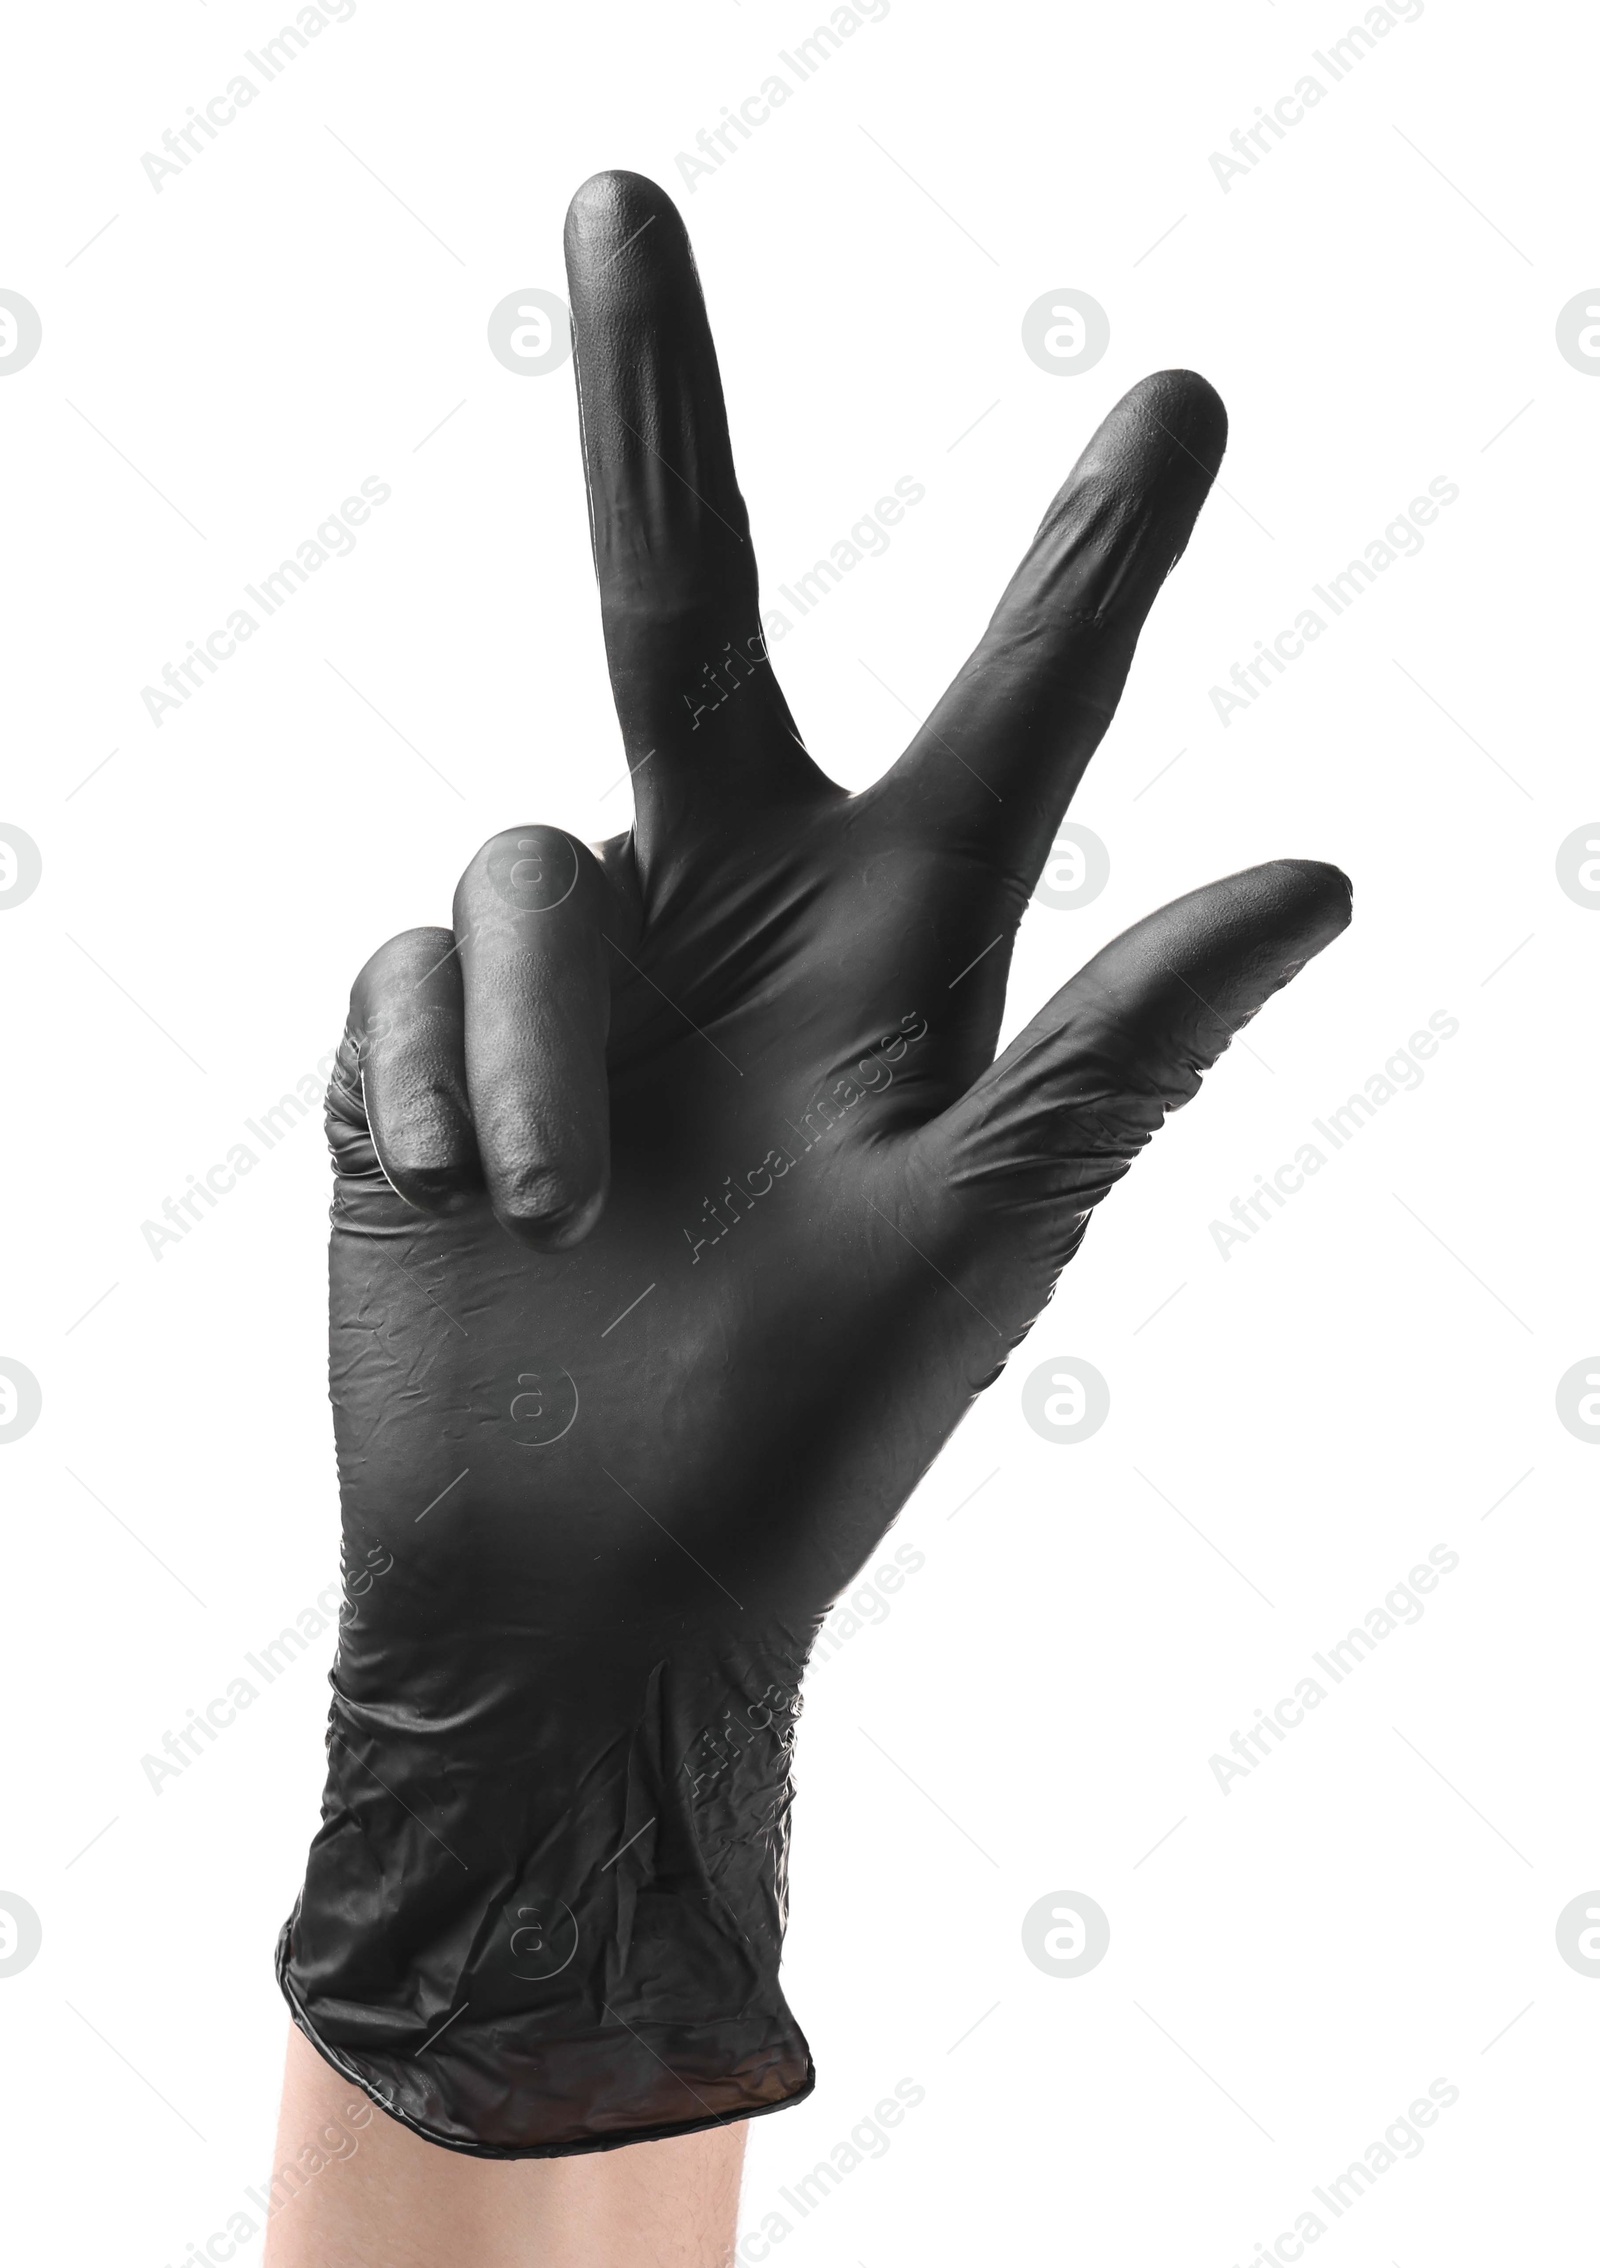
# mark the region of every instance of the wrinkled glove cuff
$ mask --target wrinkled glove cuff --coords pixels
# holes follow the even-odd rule
[[[785,1910],[794,1690],[747,1653],[709,1663],[641,1655],[630,1679],[609,1668],[610,1710],[559,1678],[543,1710],[519,1700],[520,1738],[508,1747],[504,1723],[430,1722],[417,1710],[361,1706],[335,1683],[327,1792],[302,1895],[278,1942],[278,1978],[297,2024],[323,2057],[414,2133],[449,2148],[498,2159],[578,2154],[693,2132],[800,2101],[815,2085],[810,2052],[777,1983]]]

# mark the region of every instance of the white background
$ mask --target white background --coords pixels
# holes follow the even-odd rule
[[[1600,1985],[1558,1957],[1555,1916],[1600,1880],[1594,1794],[1597,1449],[1557,1421],[1556,1382],[1595,1348],[1592,1013],[1598,921],[1557,887],[1557,846],[1594,817],[1592,376],[1557,353],[1557,312],[1594,285],[1593,32],[1581,11],[1428,2],[1337,84],[1310,59],[1362,13],[1315,0],[1065,10],[894,0],[691,192],[676,160],[821,20],[784,0],[545,12],[359,1],[158,193],[140,162],[286,20],[244,0],[15,16],[9,35],[0,282],[40,310],[43,349],[0,387],[8,708],[1,816],[41,846],[43,884],[1,918],[10,1202],[0,1348],[41,1381],[43,1417],[3,1451],[5,1784],[0,1881],[43,1918],[39,1958],[0,1982],[8,2244],[17,2257],[160,2268],[223,2227],[268,2171],[285,2021],[270,1961],[317,1815],[330,1636],[159,1795],[140,1761],[337,1575],[337,1513],[324,1376],[325,1157],[310,1119],[157,1261],[140,1229],[336,1042],[352,973],[391,931],[445,917],[456,873],[491,830],[544,819],[596,838],[627,823],[589,566],[570,368],[528,379],[490,358],[487,315],[511,291],[558,290],[565,201],[600,166],[647,171],[680,199],[702,268],[768,591],[806,569],[905,474],[927,497],[775,652],[818,760],[853,785],[886,765],[961,659],[1077,448],[1126,384],[1164,364],[1204,370],[1233,417],[1223,481],[1148,630],[1125,705],[1072,813],[1110,847],[1111,884],[1089,908],[1027,915],[1008,1030],[1110,934],[1181,889],[1280,852],[1337,859],[1355,878],[1355,926],[1258,1022],[1106,1207],[1054,1303],[902,1517],[926,1565],[814,1675],[801,1738],[788,1991],[820,2062],[815,2098],[751,2128],[744,2227],[785,2211],[784,2262],[1247,2263],[1437,2078],[1460,2100],[1320,2241],[1344,2268],[1565,2257],[1590,2219]],[[360,536],[158,730],[141,692],[372,474],[393,488]],[[1226,729],[1207,695],[1439,475],[1460,488],[1429,534]],[[1208,1761],[1440,1543],[1460,1567],[1268,1760],[1223,1793]],[[1460,1031],[1249,1243],[1221,1257],[1209,1227],[1440,1009]],[[1022,1951],[1023,1913],[1057,1889],[1090,1894],[1111,1917],[1108,1957],[1077,1981],[1043,1975]],[[1112,1412],[1092,1441],[1049,1443],[1021,1418],[1022,1379],[1062,1355],[1105,1374]],[[1023,311],[1066,286],[1108,310],[1110,352],[1082,376],[1044,372],[1021,349]],[[905,2077],[926,2100],[804,2221],[779,2196]],[[1226,191],[1208,160],[1310,69],[1328,95]]]

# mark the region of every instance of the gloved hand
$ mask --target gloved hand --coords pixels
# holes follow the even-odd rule
[[[1011,940],[1070,795],[1113,712],[1147,608],[1184,547],[1225,445],[1221,403],[1193,374],[1154,375],[1115,407],[1055,500],[976,650],[902,758],[867,792],[848,796],[806,754],[767,659],[715,359],[687,239],[670,200],[638,176],[602,174],[578,192],[566,231],[581,420],[606,647],[638,815],[632,832],[590,851],[554,827],[512,827],[483,847],[458,885],[453,924],[397,936],[359,974],[332,1090],[331,1366],[349,1590],[335,1672],[324,1817],[278,1961],[295,2017],[325,2057],[424,2137],[485,2156],[560,2155],[679,2133],[798,2101],[814,2083],[808,2047],[780,1992],[791,1752],[799,1682],[814,1635],[952,1429],[1036,1317],[1096,1205],[1245,1021],[1348,921],[1349,885],[1331,866],[1282,860],[1208,886],[1154,914],[1098,954],[994,1062]]]

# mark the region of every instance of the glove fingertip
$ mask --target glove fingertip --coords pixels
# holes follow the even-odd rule
[[[1340,867],[1328,862],[1300,859],[1285,859],[1274,862],[1274,871],[1284,879],[1286,903],[1284,909],[1303,960],[1314,956],[1349,926],[1353,913],[1353,883]]]

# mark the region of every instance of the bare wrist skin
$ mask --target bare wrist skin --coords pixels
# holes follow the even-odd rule
[[[291,2026],[263,2268],[646,2268],[731,2268],[747,2125],[742,2121],[672,2140],[642,2143],[588,2156],[506,2162],[472,2157],[425,2142],[384,2113],[321,2058]]]

